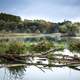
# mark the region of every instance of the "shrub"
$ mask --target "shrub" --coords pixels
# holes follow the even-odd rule
[[[70,51],[75,52],[80,52],[80,40],[72,40],[71,42],[70,40],[69,47]]]
[[[31,45],[31,50],[37,53],[40,52],[44,52],[48,50],[53,47],[54,47],[53,43],[51,42],[45,41],[41,41],[43,42],[40,42],[36,44]]]
[[[9,49],[7,48],[9,47],[8,44],[2,42],[2,44],[0,41],[0,54],[6,53],[4,52]]]
[[[10,42],[9,48],[6,52],[10,54],[22,54],[26,52],[26,45],[24,43],[20,42],[12,42],[11,44]]]

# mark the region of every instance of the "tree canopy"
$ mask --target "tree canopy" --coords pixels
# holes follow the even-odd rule
[[[79,22],[75,23],[73,23],[70,21],[65,21],[60,23],[56,23],[50,22],[43,20],[30,20],[24,19],[24,21],[22,21],[20,16],[16,16],[11,14],[1,13],[0,14],[0,32],[11,32],[15,33],[13,32],[20,33],[42,33],[46,34],[51,33],[65,33],[71,36],[73,35],[77,35],[75,34],[80,32],[80,23]]]

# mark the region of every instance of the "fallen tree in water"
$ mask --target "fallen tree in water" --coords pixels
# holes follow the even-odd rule
[[[52,67],[62,67],[66,66],[71,67],[75,67],[80,66],[80,57],[79,57],[76,55],[72,56],[68,55],[56,54],[52,54],[56,51],[62,50],[60,49],[56,49],[58,48],[54,49],[51,49],[45,52],[37,53],[31,54],[33,53],[27,54],[1,54],[0,57],[0,63],[5,64],[0,66],[1,67],[9,67],[13,66],[26,65],[35,65],[36,66],[41,65],[47,67],[45,66]],[[38,57],[37,61],[38,60],[39,61],[34,62],[36,63],[33,62],[36,57]],[[48,63],[47,64],[42,62],[45,60],[48,60]],[[57,63],[59,64],[56,64]]]
[[[50,67],[65,67],[66,66],[67,67],[74,68],[78,66],[80,66],[80,61],[79,63],[69,64],[60,64],[62,65],[58,64],[60,65],[56,64],[50,64],[38,63],[27,63],[19,64],[21,63],[13,64],[4,64],[0,65],[0,68],[5,67],[10,67],[21,66],[25,66],[25,67],[33,65],[33,66],[37,66]]]
[[[64,66],[68,66],[69,67],[69,66],[74,66],[75,68],[76,66],[80,66],[80,58],[78,57],[79,58],[71,57],[71,56],[67,56],[67,55],[61,55],[61,56],[56,54],[50,57],[49,57],[49,55],[34,55],[34,56],[31,56],[31,55],[26,55],[26,57],[24,57],[24,56],[22,57],[22,56],[18,56],[17,58],[16,56],[10,56],[9,54],[8,56],[2,58],[5,59],[3,60],[4,62],[3,62],[5,67],[8,67],[8,65],[6,65],[6,63],[11,65],[12,67],[14,64],[17,64],[18,65],[18,64],[22,64],[22,65],[43,65],[43,66],[50,66],[50,67],[64,67]],[[36,56],[38,57],[37,61],[35,63],[33,62],[36,57]],[[45,61],[48,60],[48,63],[47,64],[43,63],[44,59]],[[58,63],[57,66],[56,63]],[[60,58],[59,57],[60,57]],[[1,59],[1,58],[0,59]],[[4,60],[5,60],[5,61]]]

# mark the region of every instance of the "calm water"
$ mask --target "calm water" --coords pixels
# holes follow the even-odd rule
[[[80,71],[74,70],[70,68],[67,67],[57,68],[43,69],[43,71],[38,68],[34,66],[29,66],[26,68],[22,68],[24,67],[17,69],[19,68],[14,68],[16,69],[12,68],[13,69],[6,68],[1,68],[0,71],[0,80],[80,80]]]

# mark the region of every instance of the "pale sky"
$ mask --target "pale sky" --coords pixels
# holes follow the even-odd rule
[[[22,19],[42,19],[54,22],[60,22],[65,20],[63,19],[67,20],[76,21],[80,21],[80,0],[0,0],[0,12],[5,12],[11,14],[18,15],[16,16],[21,16]]]

